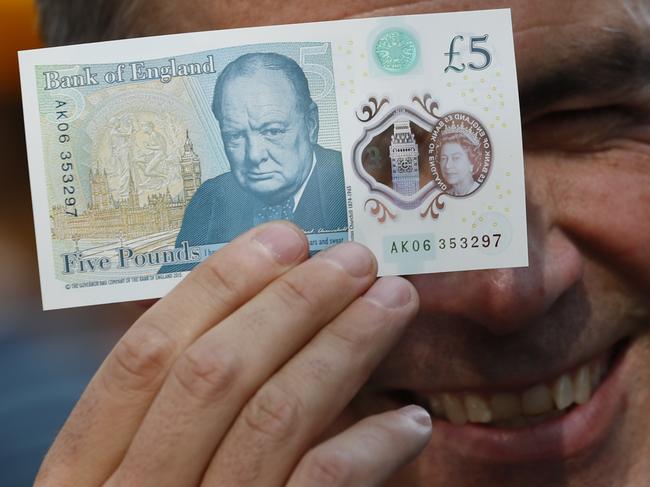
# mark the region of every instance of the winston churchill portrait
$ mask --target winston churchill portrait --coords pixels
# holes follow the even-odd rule
[[[231,170],[204,182],[188,205],[176,243],[177,248],[187,241],[190,246],[225,243],[254,226],[273,220],[290,220],[308,232],[320,233],[347,228],[347,214],[341,153],[318,145],[319,111],[311,96],[305,73],[293,59],[277,53],[249,53],[239,57],[227,65],[218,77],[215,85],[212,110],[219,124],[224,148]],[[160,273],[190,270],[195,264],[163,266]]]

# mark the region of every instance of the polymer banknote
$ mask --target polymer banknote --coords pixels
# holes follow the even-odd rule
[[[30,176],[43,303],[46,309],[160,297],[170,290],[187,272],[238,235],[261,223],[282,219],[295,222],[307,235],[312,253],[351,239],[367,246],[376,254],[381,276],[526,266],[528,261],[522,141],[510,10],[496,10],[377,18],[181,34],[26,51],[19,54]]]

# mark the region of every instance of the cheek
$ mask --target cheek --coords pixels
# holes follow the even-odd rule
[[[650,149],[642,147],[638,150],[614,149],[596,154],[574,155],[569,158],[556,158],[543,164],[545,172],[551,171],[555,175],[548,180],[547,191],[551,196],[558,224],[577,240],[583,248],[613,270],[627,274],[649,291],[650,288]]]
[[[243,145],[240,146],[228,148],[225,149],[226,155],[231,167],[231,171],[240,171],[243,165],[242,162],[245,157],[245,149]]]
[[[453,161],[454,160],[449,159],[447,162],[442,165],[442,168],[445,173],[448,174],[449,172],[454,170],[455,164]]]
[[[308,145],[308,141],[302,137],[298,136],[293,136],[290,140],[288,144],[286,144],[287,150],[288,148],[288,153],[292,154],[294,158],[298,158],[304,155],[304,154],[307,149]]]
[[[231,171],[238,183],[242,186],[246,187],[249,183],[245,175],[245,168],[242,159],[238,157],[237,151],[229,151],[227,154],[230,165]]]
[[[232,158],[231,160],[231,168],[235,175],[238,177],[242,175],[244,171],[241,163],[238,163],[232,162]]]
[[[280,165],[282,174],[286,177],[291,177],[297,174],[311,146],[301,137],[295,134],[289,134],[281,141],[273,145],[269,152],[274,160]]]
[[[275,164],[275,170],[285,178],[290,175],[293,171],[292,167],[294,166],[293,159],[296,157],[295,152],[291,146],[280,144],[274,144],[268,151],[271,158]]]

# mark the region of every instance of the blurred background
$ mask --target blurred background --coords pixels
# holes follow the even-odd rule
[[[107,353],[140,311],[133,305],[117,305],[81,308],[72,310],[43,312],[41,304],[23,125],[17,57],[17,51],[40,47],[35,7],[32,0],[0,0],[0,128],[2,180],[0,195],[0,254],[4,263],[0,270],[0,487],[15,487],[31,485],[42,458],[86,384]]]

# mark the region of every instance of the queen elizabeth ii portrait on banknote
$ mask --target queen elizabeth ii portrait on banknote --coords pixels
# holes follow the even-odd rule
[[[429,161],[434,179],[443,191],[450,196],[467,196],[475,192],[485,180],[489,172],[492,159],[492,148],[487,132],[475,118],[469,115],[460,113],[456,113],[445,116],[437,123],[432,133],[431,141],[433,150],[431,152]]]
[[[176,245],[186,242],[192,246],[227,242],[255,225],[272,220],[291,220],[309,233],[336,231],[347,228],[343,170],[340,152],[318,145],[319,123],[319,110],[311,95],[305,71],[294,60],[284,55],[270,52],[257,52],[242,55],[227,65],[219,75],[215,84],[212,110],[219,124],[223,145],[231,170],[204,182],[194,196],[186,211]],[[189,270],[192,264],[163,266],[160,272]]]

